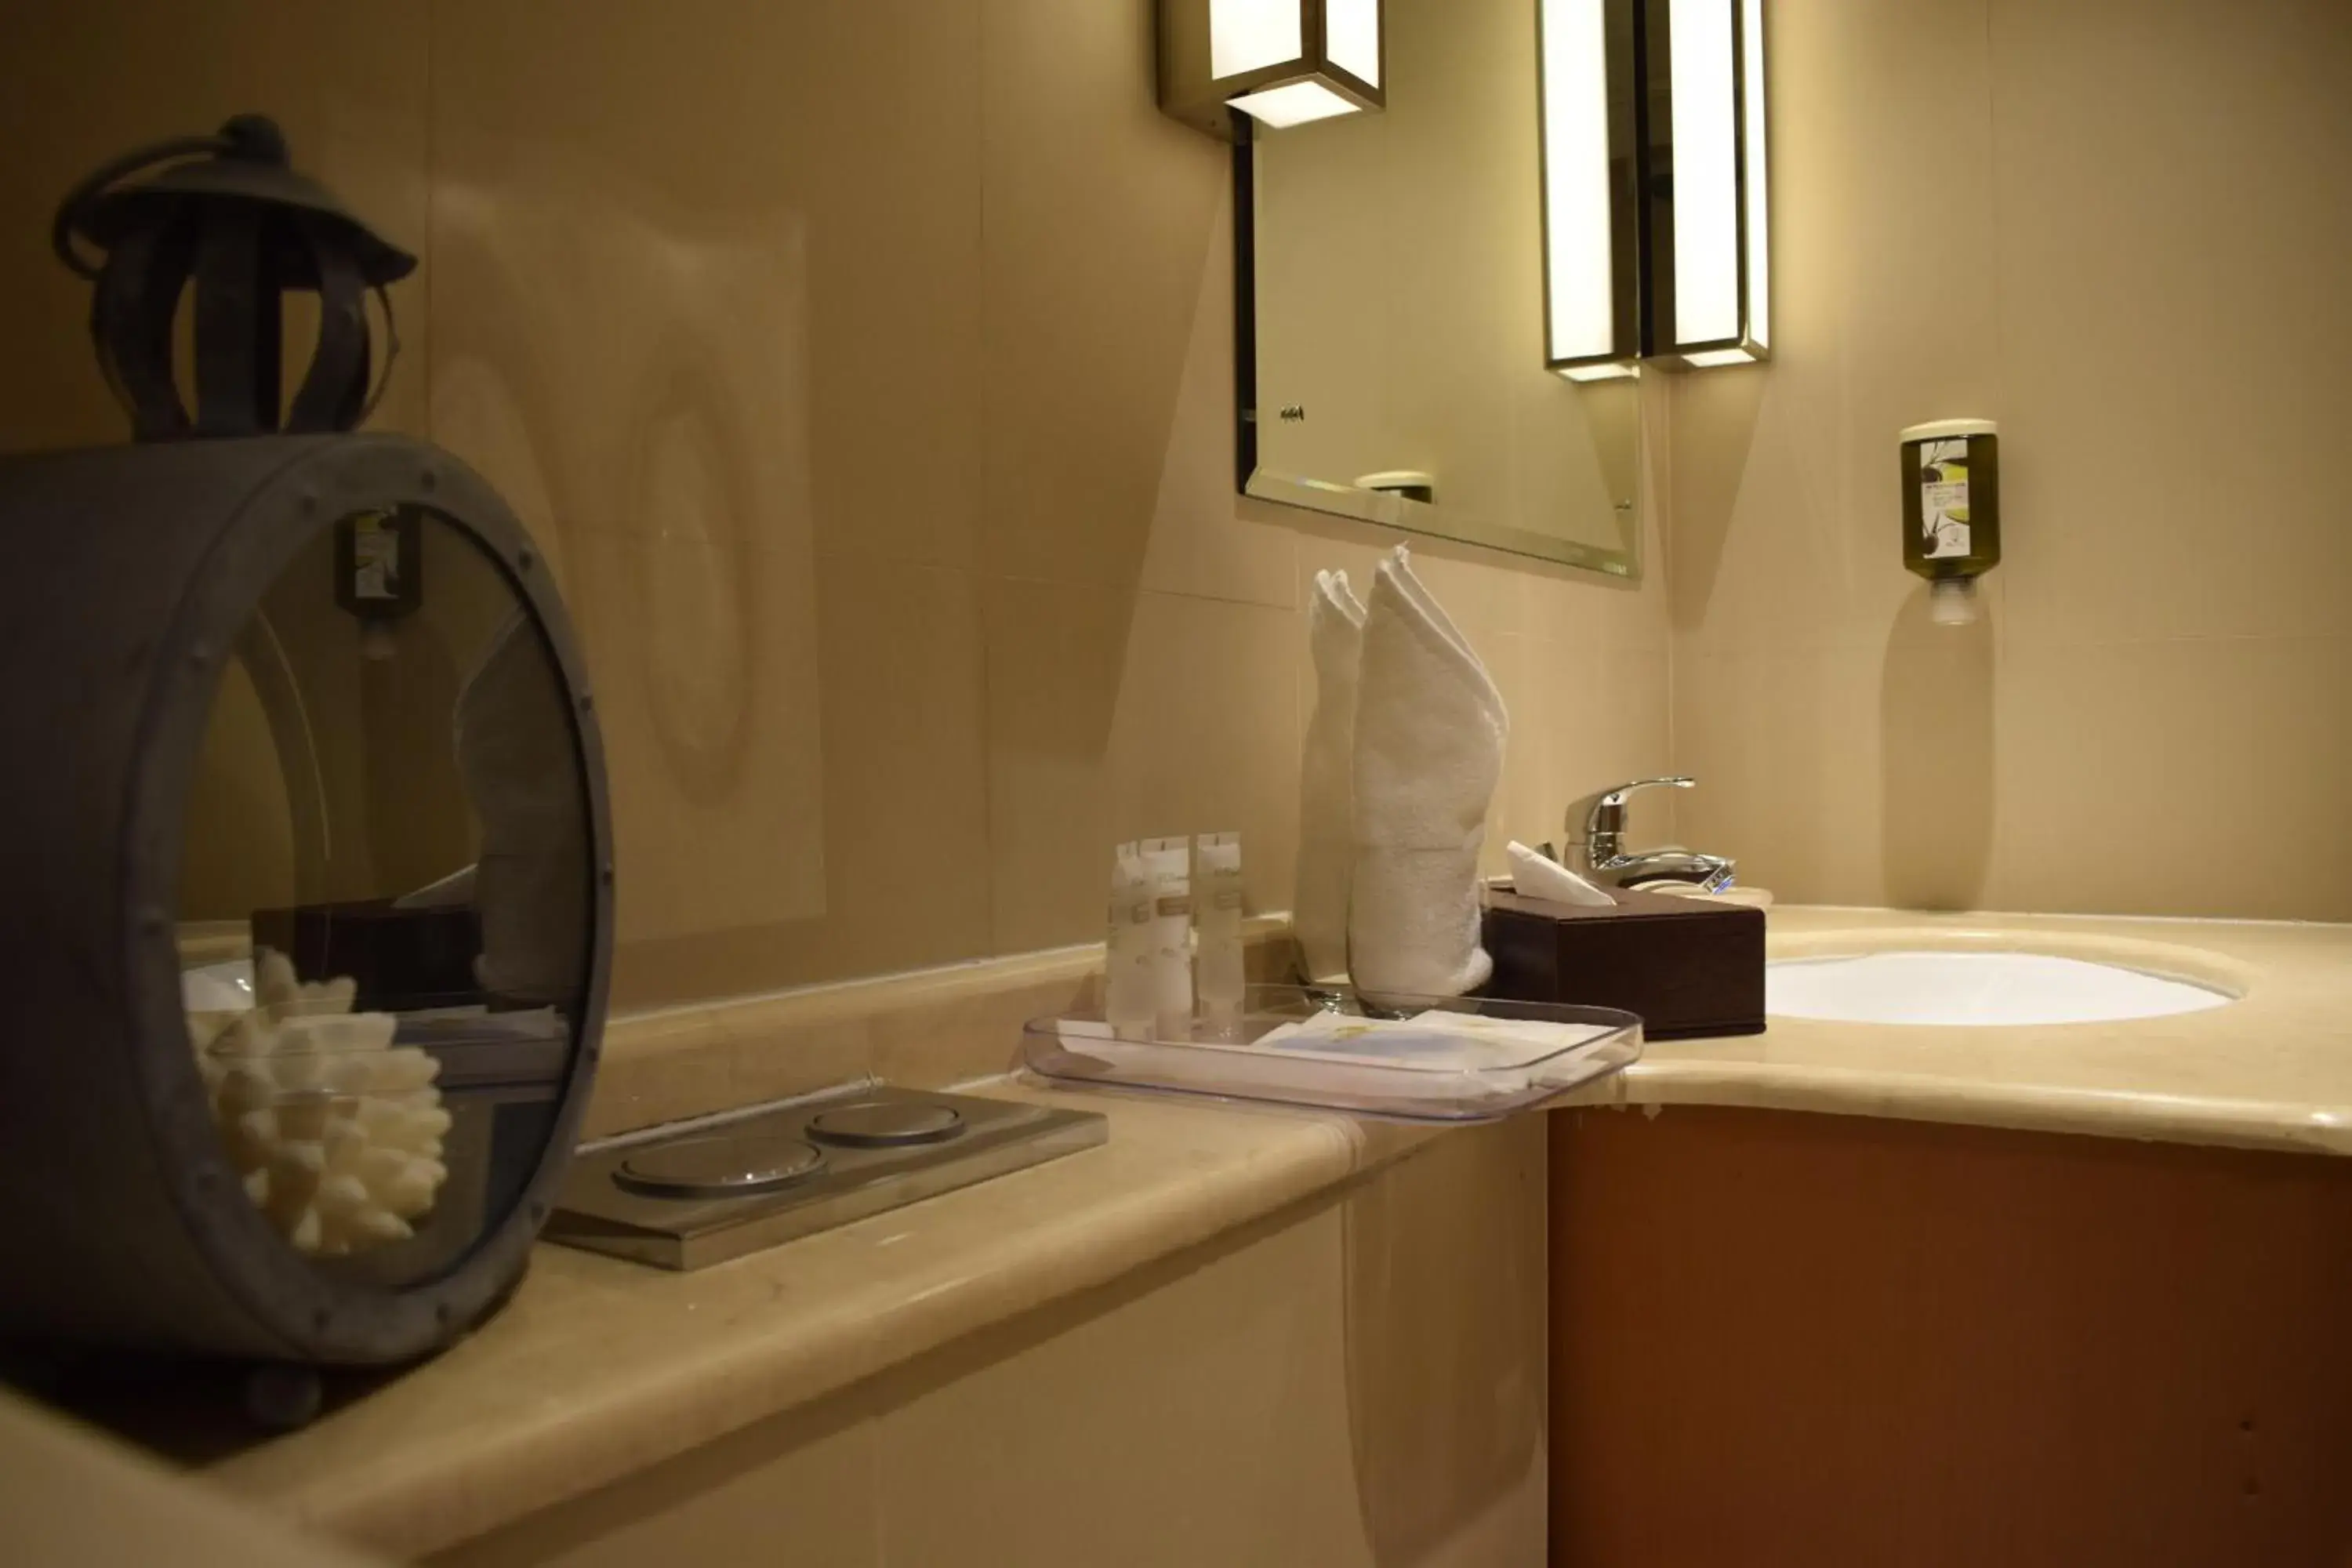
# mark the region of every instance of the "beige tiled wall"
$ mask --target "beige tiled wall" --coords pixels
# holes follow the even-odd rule
[[[1766,369],[1685,377],[1675,388],[1672,539],[1675,762],[1702,779],[1679,817],[1692,841],[1738,855],[1750,879],[1811,901],[2352,919],[2352,615],[2344,605],[2352,552],[2336,469],[2351,358],[2352,152],[2352,21],[2336,0],[1869,0],[1772,7],[1777,361]],[[1917,420],[1981,414],[2001,422],[2004,563],[1986,582],[1984,623],[1965,632],[1928,625],[1922,585],[1900,566],[1896,430]]]
[[[100,378],[87,337],[88,288],[50,258],[50,218],[68,185],[96,164],[139,143],[213,127],[234,112],[267,109],[289,128],[304,164],[327,177],[348,204],[412,250],[423,250],[428,216],[429,58],[420,5],[399,0],[286,4],[279,0],[226,0],[199,6],[158,0],[27,0],[0,7],[0,133],[15,152],[0,163],[0,451],[11,452],[121,440],[127,428]],[[421,277],[400,295],[406,353],[378,412],[377,425],[416,433],[424,428],[424,306],[430,282]]]
[[[300,160],[425,262],[399,295],[404,353],[383,421],[442,442],[483,468],[542,541],[584,634],[606,726],[621,851],[620,1003],[719,994],[1087,941],[1097,935],[1108,847],[1119,835],[1241,829],[1254,908],[1286,909],[1297,834],[1295,753],[1308,698],[1299,584],[1326,563],[1368,570],[1387,536],[1234,497],[1226,151],[1155,112],[1146,0],[671,0],[660,5],[526,0],[278,0],[194,8],[130,0],[31,0],[0,14],[0,58],[16,62],[0,112],[10,153],[0,174],[0,450],[114,439],[120,427],[81,339],[82,289],[46,257],[47,214],[70,178],[122,145],[261,108],[284,119]],[[1496,833],[1550,837],[1568,795],[1666,762],[1666,599],[1469,551],[1428,547],[1427,574],[1494,662],[1517,722]]]

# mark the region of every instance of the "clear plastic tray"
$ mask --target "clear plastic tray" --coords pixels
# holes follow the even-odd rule
[[[1024,1064],[1049,1079],[1288,1104],[1421,1122],[1485,1122],[1540,1106],[1562,1093],[1620,1070],[1640,1058],[1643,1031],[1635,1015],[1603,1008],[1477,998],[1385,998],[1375,1008],[1349,990],[1263,985],[1248,987],[1240,1012],[1225,1017],[1197,1016],[1181,1038],[1155,1030],[1116,1032],[1095,1008],[1034,1019],[1024,1026]]]

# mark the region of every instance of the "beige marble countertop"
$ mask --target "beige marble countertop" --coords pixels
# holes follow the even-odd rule
[[[1780,906],[1767,916],[1770,956],[1790,958],[1884,947],[2028,950],[2099,961],[2200,982],[2240,994],[2232,1005],[2197,1013],[2135,1021],[2015,1027],[1914,1026],[1771,1018],[1762,1035],[1648,1044],[1642,1062],[1581,1097],[1582,1102],[1657,1107],[1686,1104],[1798,1110],[2241,1147],[2352,1154],[2352,925],[1988,914],[1937,914]]]
[[[426,1553],[625,1477],[761,1419],[843,1388],[981,1328],[1098,1284],[1346,1182],[1436,1134],[1326,1115],[1101,1093],[1071,1094],[1001,1080],[965,1091],[1102,1110],[1111,1120],[1108,1143],[1039,1166],[697,1272],[672,1273],[547,1244],[535,1250],[530,1272],[507,1309],[452,1351],[290,1435],[209,1466],[211,1479],[300,1522],[402,1557]]]
[[[1105,1146],[694,1274],[674,1274],[546,1245],[509,1309],[448,1353],[334,1411],[304,1432],[239,1451],[205,1468],[218,1483],[306,1523],[402,1556],[425,1553],[605,1485],[772,1415],[815,1400],[997,1321],[1088,1289],[1344,1183],[1436,1134],[1342,1117],[1098,1093],[1075,1097],[999,1079],[973,1091],[1088,1106],[1112,1120]],[[1776,957],[1884,945],[2021,948],[2098,959],[2210,983],[2242,995],[2230,1006],[2167,1019],[2032,1028],[1933,1028],[1776,1020],[1759,1037],[1652,1043],[1643,1062],[1579,1100],[1645,1107],[1703,1104],[1823,1111],[2272,1149],[2352,1152],[2352,926],[1899,913],[1780,907],[1768,917]],[[984,1053],[1003,1059],[994,1020]]]

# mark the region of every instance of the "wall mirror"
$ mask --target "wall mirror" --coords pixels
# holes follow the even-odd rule
[[[1238,477],[1244,493],[1638,580],[1640,386],[1635,377],[1574,383],[1547,368],[1538,0],[1386,0],[1386,108],[1273,130],[1236,117],[1243,139],[1235,146]]]

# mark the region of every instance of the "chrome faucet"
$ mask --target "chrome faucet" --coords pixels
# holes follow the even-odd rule
[[[1566,813],[1564,866],[1597,881],[1625,888],[1660,881],[1693,884],[1709,891],[1719,891],[1735,884],[1735,863],[1731,859],[1669,845],[1629,855],[1622,843],[1627,799],[1637,791],[1655,787],[1692,788],[1696,781],[1685,775],[1641,780],[1620,784],[1572,803]]]

